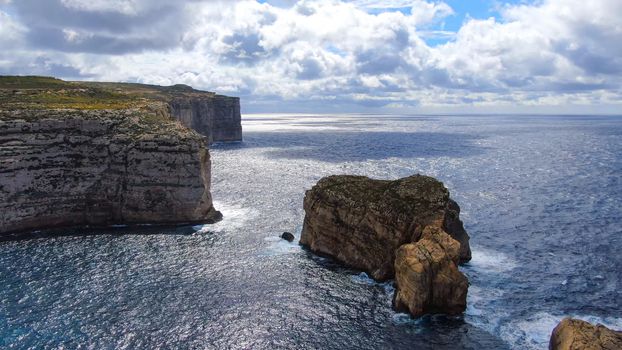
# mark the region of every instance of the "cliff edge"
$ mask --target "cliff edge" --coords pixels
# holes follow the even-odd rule
[[[151,223],[156,224],[168,224],[185,222],[208,223],[219,219],[221,214],[214,209],[210,192],[211,165],[205,137],[175,121],[169,111],[169,101],[179,95],[178,91],[168,92],[167,88],[130,84],[96,83],[72,83],[51,78],[33,77],[0,77],[0,234],[38,229],[71,226]],[[186,98],[199,93],[193,90]]]

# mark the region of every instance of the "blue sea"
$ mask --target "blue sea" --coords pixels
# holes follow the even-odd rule
[[[246,115],[243,121],[245,142],[212,146],[213,196],[225,219],[216,225],[65,230],[61,236],[39,234],[25,239],[0,241],[0,348],[15,349],[442,349],[546,349],[552,328],[565,316],[572,316],[622,330],[622,117],[577,116]],[[462,208],[462,219],[471,237],[473,260],[460,268],[470,280],[467,312],[462,317],[429,316],[415,320],[391,310],[392,283],[376,283],[364,274],[308,252],[297,244],[304,215],[302,204],[304,193],[322,177],[331,174],[359,174],[381,179],[395,179],[418,173],[433,176],[443,181]],[[278,238],[283,231],[291,231],[298,238],[291,244]]]

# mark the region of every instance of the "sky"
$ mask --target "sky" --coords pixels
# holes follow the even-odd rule
[[[435,1],[412,0],[0,0],[0,74],[53,76],[69,80],[123,81],[165,85],[181,83],[200,89],[241,97],[243,112],[361,113],[485,113],[622,114],[622,0],[457,0]]]

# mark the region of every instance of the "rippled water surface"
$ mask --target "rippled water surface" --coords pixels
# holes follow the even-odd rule
[[[622,117],[510,117],[318,116],[257,115],[244,118],[245,142],[213,146],[213,197],[226,218],[215,226],[167,228],[153,227],[66,231],[66,235],[0,242],[0,348],[180,348],[241,349],[310,348],[367,349],[404,348],[429,349],[545,349],[552,329],[563,316],[570,315],[622,329]],[[326,174],[360,174],[389,180],[421,172],[442,179],[464,211],[461,216],[472,239],[473,261],[462,268],[472,282],[465,317],[427,317],[415,321],[391,310],[392,284],[376,284],[361,272],[348,269],[277,238],[285,230],[299,236],[303,217],[302,200],[305,191]]]

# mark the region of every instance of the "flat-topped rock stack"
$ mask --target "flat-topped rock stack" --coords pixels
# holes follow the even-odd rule
[[[366,177],[342,175],[323,178],[310,190],[306,193],[304,201],[305,216],[300,243],[317,253],[328,255],[349,266],[366,271],[375,279],[380,281],[395,278],[396,287],[395,308],[402,310],[407,310],[414,316],[437,312],[451,314],[462,313],[466,307],[467,279],[457,268],[458,263],[469,261],[471,257],[469,238],[459,218],[460,209],[456,202],[450,199],[449,192],[442,183],[431,177],[417,175],[393,181],[375,180]]]

